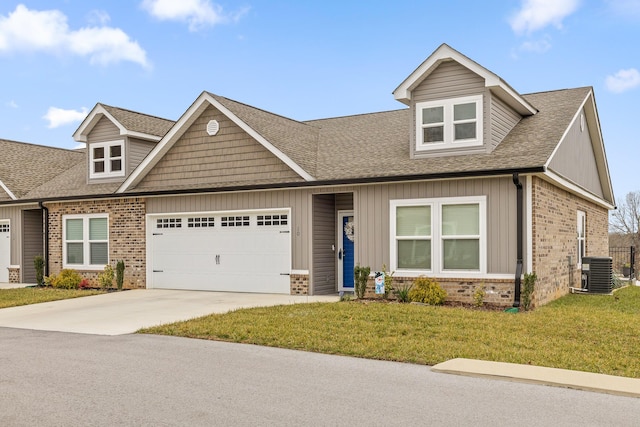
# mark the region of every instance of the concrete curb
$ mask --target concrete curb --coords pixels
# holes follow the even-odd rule
[[[441,373],[454,374],[466,376],[491,378],[509,381],[538,384],[575,389],[631,397],[640,398],[640,379],[630,378],[553,368],[507,363],[457,358],[439,364],[432,367],[432,371]]]

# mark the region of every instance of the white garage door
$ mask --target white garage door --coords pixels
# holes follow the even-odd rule
[[[147,224],[150,265],[148,279],[151,288],[270,293],[290,293],[291,241],[289,211],[254,212],[180,214],[159,216],[149,215]]]

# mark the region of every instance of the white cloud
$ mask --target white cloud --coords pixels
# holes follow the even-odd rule
[[[523,0],[521,8],[509,21],[513,31],[518,34],[531,33],[546,27],[549,25],[553,25],[558,28],[562,28],[562,20],[577,10],[581,0]]]
[[[42,117],[49,122],[48,128],[55,128],[76,122],[82,121],[87,115],[88,111],[84,106],[80,111],[71,109],[72,110],[67,110],[55,107],[49,107],[48,112]]]
[[[13,100],[10,100],[10,101],[6,103],[6,107],[7,106],[11,108],[15,109],[19,108],[18,104]]]
[[[547,51],[551,48],[551,44],[548,37],[539,40],[523,42],[520,47],[520,51],[525,51],[537,53],[543,53]]]
[[[224,14],[221,6],[213,3],[209,0],[144,0],[141,5],[149,14],[160,20],[171,20],[189,23],[189,31],[197,31],[212,26],[232,21],[238,21],[248,10],[248,8],[244,8],[232,14]]]
[[[87,16],[88,22],[95,25],[106,25],[110,20],[110,16],[106,11],[102,10],[91,10]]]
[[[40,11],[30,10],[23,5],[18,5],[14,11],[5,16],[0,15],[0,52],[41,51],[51,53],[70,54],[88,57],[91,63],[105,65],[122,61],[130,61],[146,67],[150,66],[143,49],[125,33],[121,29],[103,26],[97,26],[71,30],[67,23],[67,17],[61,12],[57,10]],[[101,19],[106,19],[103,14]]]
[[[640,72],[634,68],[629,69],[623,69],[612,75],[606,77],[605,83],[608,90],[615,93],[621,93],[640,86]]]

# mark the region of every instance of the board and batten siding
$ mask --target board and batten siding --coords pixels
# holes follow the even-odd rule
[[[549,169],[553,171],[586,189],[590,192],[604,199],[604,195],[593,148],[589,130],[584,113],[583,109],[569,129],[549,163]]]
[[[44,257],[43,236],[43,212],[38,208],[33,210],[24,210],[22,218],[22,258],[23,262],[21,268],[22,283],[36,284],[36,273],[34,265],[34,258],[39,255]]]
[[[264,183],[303,181],[301,177],[284,163],[213,106],[209,106],[195,121],[137,186],[138,190],[176,188],[186,188],[194,186],[242,185]],[[208,135],[205,129],[211,119],[219,122],[219,132],[213,136]]]
[[[415,150],[416,140],[416,103],[477,95],[483,95],[483,140],[486,146],[490,136],[490,128],[489,124],[490,116],[489,112],[490,104],[490,93],[485,87],[485,82],[483,78],[455,61],[447,61],[442,63],[412,91],[411,110],[412,129],[411,136],[411,152],[413,156]],[[476,149],[461,149],[461,151],[479,151]]]
[[[129,175],[142,161],[149,153],[155,147],[156,143],[142,140],[137,138],[133,138],[129,137],[126,145],[128,150],[126,154],[127,168],[126,174]]]
[[[334,194],[313,195],[312,244],[313,259],[311,277],[311,292],[315,295],[333,293],[337,292],[336,285],[336,262],[335,257],[336,237],[337,233],[336,228],[336,202]]]
[[[152,197],[147,199],[147,214],[183,212],[213,212],[239,210],[291,208],[292,225],[292,270],[308,270],[312,268],[312,195],[326,195],[334,201],[334,224],[338,207],[348,209],[350,205],[344,193],[353,193],[352,200],[356,226],[355,237],[356,264],[370,266],[374,271],[381,268],[383,263],[390,266],[389,201],[397,199],[433,198],[487,195],[487,258],[489,274],[511,274],[515,273],[516,251],[516,191],[510,176],[493,178],[433,181],[310,188],[180,196]],[[334,230],[334,240],[337,234]]]
[[[22,257],[22,209],[38,209],[38,204],[34,204],[31,206],[10,206],[0,207],[0,220],[10,219],[11,248],[10,261],[12,265],[20,265]]]
[[[494,95],[491,94],[490,99],[491,103],[490,118],[490,134],[491,136],[490,143],[487,148],[489,152],[496,148],[498,145],[521,119],[520,115],[505,103]]]

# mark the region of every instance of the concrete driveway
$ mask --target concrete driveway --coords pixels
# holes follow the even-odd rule
[[[140,289],[16,307],[0,309],[0,327],[105,335],[119,335],[132,333],[141,328],[190,319],[213,313],[223,313],[242,308],[301,303],[338,301],[338,296],[299,296],[287,295],[211,292],[174,290]]]

